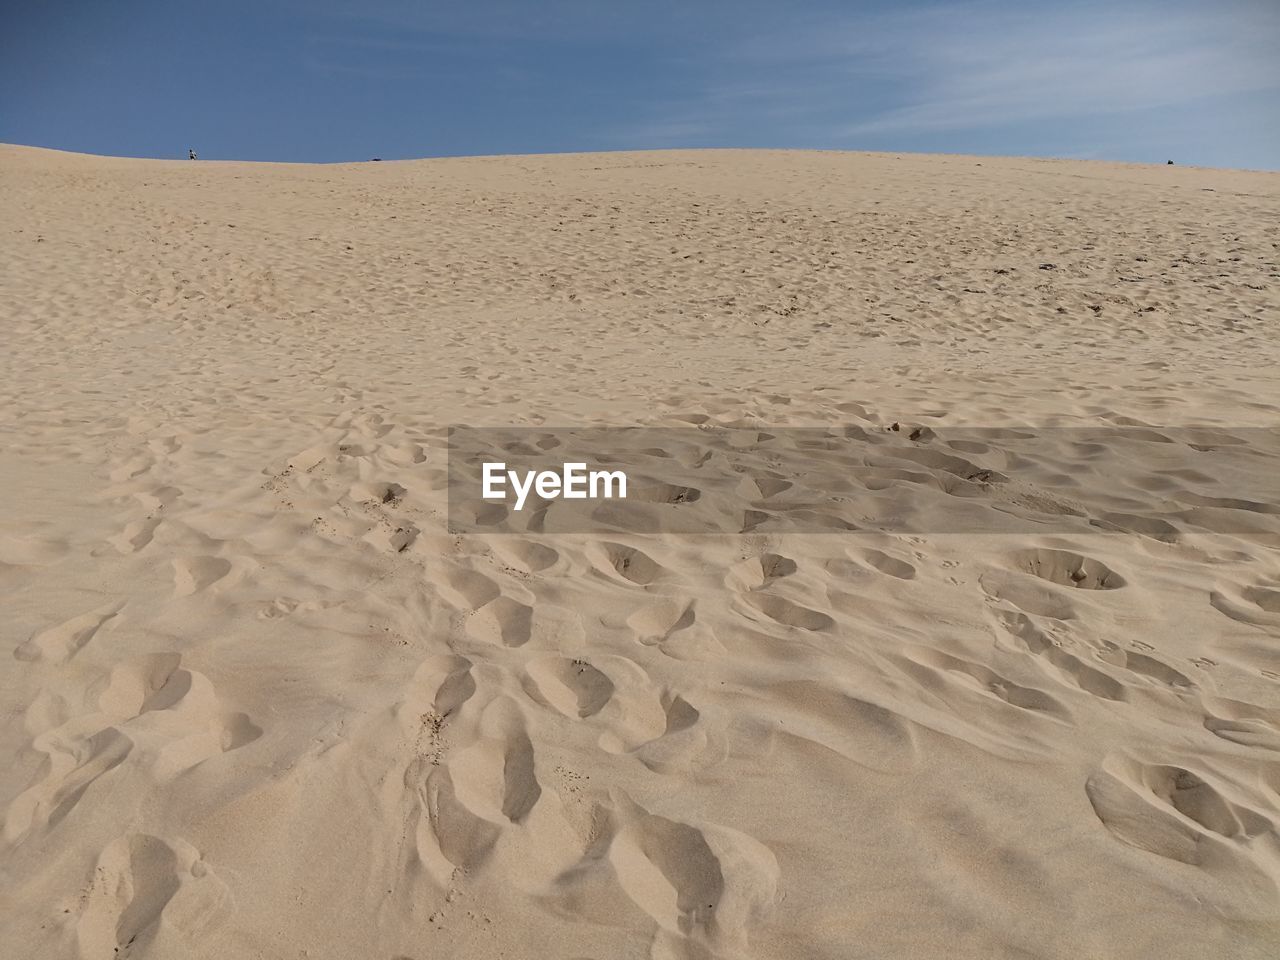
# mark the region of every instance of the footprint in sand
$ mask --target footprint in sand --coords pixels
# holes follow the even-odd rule
[[[630,615],[625,622],[639,643],[648,646],[656,646],[666,656],[679,660],[707,660],[724,655],[725,649],[716,636],[711,626],[698,618],[694,601],[681,598],[665,598],[653,602]]]
[[[459,655],[442,654],[427,658],[418,667],[408,685],[408,692],[399,710],[405,718],[405,733],[416,735],[421,725],[421,718],[425,713],[445,718],[452,716],[475,694],[477,687],[472,671],[472,661]]]
[[[751,612],[749,616],[758,622],[761,616],[768,621],[785,627],[802,629],[808,631],[828,631],[836,625],[834,619],[825,613],[809,608],[780,596],[768,594],[747,594],[743,599]]]
[[[661,643],[677,632],[692,627],[696,621],[695,606],[693,600],[673,599],[663,599],[649,604],[628,617],[626,623],[640,642],[649,645]]]
[[[1015,568],[1054,584],[1086,590],[1115,590],[1126,586],[1126,580],[1100,561],[1073,552],[1049,549],[1037,549],[1015,553],[1011,559]]]
[[[516,702],[506,696],[487,704],[479,722],[479,737],[465,748],[451,755],[449,761],[455,798],[475,815],[492,822],[522,823],[541,797],[542,787],[537,775],[533,745],[528,734],[526,721]]]
[[[478,609],[466,620],[467,633],[476,639],[509,647],[519,647],[529,642],[533,633],[534,607],[507,596],[499,596]]]
[[[1236,856],[1248,859],[1247,845],[1252,838],[1276,831],[1275,819],[1230,796],[1226,783],[1207,773],[1167,764],[1146,763],[1114,753],[1105,759],[1101,768],[1086,781],[1085,791],[1100,821],[1111,833],[1124,842],[1157,855],[1191,865],[1203,865],[1223,857]]]
[[[1226,617],[1237,622],[1260,627],[1274,627],[1280,624],[1280,589],[1264,585],[1244,586],[1233,584],[1226,584],[1210,592],[1209,598],[1211,606]]]
[[[154,538],[156,530],[162,522],[160,518],[148,518],[128,523],[120,533],[106,541],[120,553],[127,554],[136,553],[150,544]]]
[[[993,601],[1008,603],[1018,610],[1034,616],[1057,620],[1069,620],[1077,618],[1077,609],[1070,597],[1065,595],[1055,586],[1047,587],[1022,575],[997,570],[984,572],[978,579],[979,588]]]
[[[1019,647],[1035,655],[1052,668],[1051,673],[1069,684],[1099,698],[1114,701],[1128,700],[1129,688],[1110,675],[1089,665],[1065,648],[1065,644],[1025,612],[995,611],[995,619],[1001,630],[1011,636]]]
[[[125,958],[136,956],[188,956],[233,910],[227,887],[193,846],[181,840],[169,841],[152,835],[137,833],[124,836],[107,846],[99,857],[89,889],[82,898],[83,908],[75,926],[80,958],[87,960],[100,957]]]
[[[104,605],[94,610],[40,631],[15,649],[14,657],[23,662],[44,661],[56,664],[66,663],[90,642],[104,627],[115,619],[124,605],[123,600]]]
[[[913,580],[917,574],[916,568],[909,562],[875,549],[866,549],[861,552],[861,559],[880,573],[902,580]]]
[[[5,816],[5,834],[12,839],[38,826],[52,827],[71,813],[94,784],[128,761],[130,766],[143,765],[152,781],[167,781],[216,755],[233,751],[257,740],[264,732],[244,713],[227,709],[204,674],[183,668],[178,653],[158,653],[121,663],[86,690],[86,704],[96,701],[97,711],[71,716],[52,716],[57,725],[47,725],[32,739],[32,748],[48,757],[43,778],[14,799]],[[28,722],[36,724],[40,718],[32,714]]]
[[[214,556],[199,556],[173,560],[174,576],[174,597],[189,596],[212,588],[221,589],[233,586],[243,578],[255,564],[250,558],[242,557],[234,561]]]
[[[481,572],[469,569],[456,568],[447,570],[438,587],[441,596],[458,609],[465,611],[475,610],[496,599],[502,595],[502,589],[493,579]]]
[[[777,580],[795,574],[798,568],[795,561],[779,554],[765,553],[756,557],[751,557],[732,566],[726,576],[726,585],[740,593],[760,589]]]
[[[534,574],[549,570],[560,560],[560,553],[552,547],[529,540],[516,540],[509,542],[505,540],[494,545],[493,552],[498,559],[525,574]]]
[[[755,502],[769,499],[782,493],[794,486],[792,482],[779,477],[767,476],[760,476],[752,478],[744,478],[737,488],[739,493],[750,502]]]
[[[672,774],[686,772],[695,768],[703,772],[718,764],[726,755],[726,739],[704,719],[701,712],[680,695],[668,693],[661,698],[665,716],[665,726],[660,736],[635,748],[632,752],[647,767],[657,773]]]
[[[502,831],[502,825],[477,815],[458,795],[449,766],[443,765],[418,765],[411,768],[408,783],[411,800],[416,812],[414,846],[419,861],[440,886],[448,885],[458,870],[472,871],[480,867],[489,856]]]
[[[135,748],[134,741],[118,729],[110,727],[86,736],[62,735],[60,731],[52,731],[35,738],[32,746],[47,757],[44,779],[16,797],[5,812],[4,829],[5,839],[14,843],[36,827],[52,828],[69,815],[94,784],[120,766]]]
[[[608,703],[614,692],[614,684],[605,674],[583,659],[569,659],[553,656],[547,656],[531,661],[526,667],[526,690],[535,701],[568,717],[581,719],[595,715]]]
[[[1191,679],[1177,670],[1152,656],[1132,650],[1125,650],[1112,643],[1103,641],[1103,648],[1097,655],[1097,659],[1170,687],[1184,689],[1196,686]]]
[[[1070,718],[1070,712],[1060,700],[1045,691],[1016,683],[987,666],[926,647],[916,647],[904,656],[895,658],[897,663],[932,693],[945,695],[958,684],[967,689],[971,689],[1020,709],[1063,719]]]
[[[1280,715],[1257,706],[1226,698],[1206,697],[1204,701],[1205,710],[1204,727],[1220,739],[1247,747],[1280,752]]]
[[[594,544],[589,548],[588,555],[597,571],[614,581],[620,580],[638,586],[647,586],[669,574],[668,569],[637,548],[607,541],[602,543]]]
[[[614,790],[609,803],[598,808],[594,828],[596,839],[581,861],[558,878],[553,889],[573,912],[603,923],[617,923],[619,910],[629,906],[658,927],[653,955],[690,956],[742,955],[752,929],[770,914],[778,902],[780,873],[776,857],[765,845],[743,833],[717,825],[688,823],[650,813],[621,791]],[[628,898],[620,904],[612,892],[619,890]]]

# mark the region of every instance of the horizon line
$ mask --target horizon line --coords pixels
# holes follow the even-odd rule
[[[670,153],[725,153],[730,152],[846,154],[867,156],[1011,160],[1152,167],[1176,166],[1182,169],[1267,174],[1280,173],[1280,168],[1230,167],[1178,163],[1175,159],[1163,162],[1040,154],[966,153],[961,152],[908,150],[904,151],[808,147],[713,146],[609,148],[598,150],[582,150],[572,149],[523,153],[463,154],[443,154],[409,157],[371,157],[347,160],[281,160],[216,157],[191,159],[180,156],[145,156],[95,153],[42,145],[0,141],[0,147],[49,152],[72,156],[111,160],[131,160],[151,162],[207,163],[306,166],[342,166],[370,163],[409,163],[442,160],[490,160],[525,158]]]

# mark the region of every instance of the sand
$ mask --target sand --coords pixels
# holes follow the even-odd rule
[[[1280,954],[1280,509],[1280,380],[1280,175],[1077,161],[763,151],[668,152],[457,159],[324,166],[113,159],[0,146],[0,319],[0,657],[0,953],[28,958],[921,958],[1270,958]],[[929,432],[868,468],[819,457],[787,481],[837,491],[862,526],[845,532],[451,534],[446,525],[446,427],[639,425],[689,430],[854,426],[876,441],[896,424]],[[877,506],[890,494],[919,529],[876,533]],[[994,525],[956,532],[933,526],[951,502]],[[1248,479],[1214,468],[1242,450]],[[764,515],[778,484],[744,495]],[[1038,526],[994,529],[1014,508]],[[986,443],[953,440],[960,428],[991,430]],[[1165,447],[1200,465],[1163,466]]]

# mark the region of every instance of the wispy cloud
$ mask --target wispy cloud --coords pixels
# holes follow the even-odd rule
[[[1067,0],[1053,5],[1002,0],[976,0],[965,3],[890,6],[854,14],[817,10],[782,21],[726,27],[722,44],[708,52],[703,84],[681,100],[658,106],[665,123],[742,138],[743,131],[759,130],[779,139],[836,146],[874,139],[996,129],[1084,118],[1101,118],[1195,104],[1218,98],[1273,90],[1280,101],[1280,7],[1266,0],[1111,0]]]
[[[907,90],[907,102],[850,125],[845,132],[850,135],[896,131],[925,131],[1014,124],[1026,121],[1131,112],[1280,87],[1280,61],[1275,57],[1276,18],[1259,6],[1248,20],[1231,18],[1231,5],[1180,11],[1166,7],[1137,10],[1095,5],[1037,12],[982,3],[965,8],[948,7],[913,16],[883,31],[880,42],[895,53],[891,66]],[[865,47],[865,39],[852,45],[851,57]]]

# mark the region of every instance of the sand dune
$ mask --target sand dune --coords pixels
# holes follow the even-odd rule
[[[1280,350],[1280,175],[1068,161],[753,151],[534,156],[319,166],[127,160],[0,146],[4,350],[0,360],[0,654],[10,658],[0,677],[0,929],[7,954],[35,958],[840,958],[1268,958],[1280,955]],[[604,532],[450,533],[445,428],[649,426],[676,439],[646,446],[642,517],[689,506],[735,531],[639,533],[601,513]],[[760,446],[701,459],[696,438],[722,428],[758,432]],[[838,456],[786,430],[839,427],[856,445]]]

